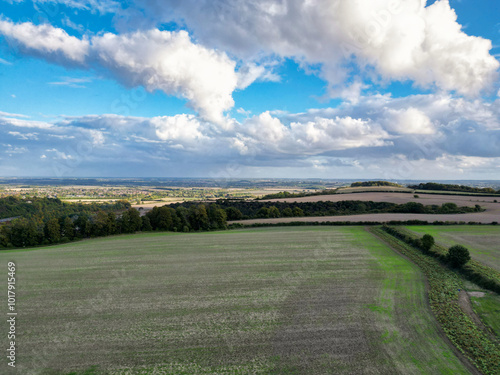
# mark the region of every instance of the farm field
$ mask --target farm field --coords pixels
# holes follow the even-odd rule
[[[264,228],[222,232],[186,234],[160,233],[111,237],[31,250],[3,251],[0,255],[3,264],[13,260],[17,265],[18,354],[17,373],[24,374],[34,370],[49,369],[64,373],[85,370],[94,365],[110,374],[148,374],[154,371],[167,374],[286,374],[366,373],[375,374],[464,374],[469,373],[443,339],[427,304],[423,276],[417,267],[397,254],[362,227],[301,227],[297,228]],[[0,372],[6,373],[6,360],[0,364]],[[6,291],[6,278],[2,278],[0,287]],[[2,337],[7,337],[4,324]]]
[[[495,221],[500,222],[500,203],[494,201],[499,198],[491,197],[484,197],[448,195],[422,194],[416,199],[413,194],[403,193],[365,192],[363,193],[339,194],[316,196],[310,196],[297,198],[275,199],[266,200],[271,206],[273,202],[279,201],[292,202],[305,202],[328,201],[336,202],[350,200],[382,202],[389,202],[400,204],[411,202],[421,203],[424,205],[441,205],[444,203],[454,203],[458,206],[466,206],[473,207],[478,204],[486,210],[484,212],[457,214],[418,214],[396,213],[368,214],[337,216],[309,217],[297,218],[291,217],[287,217],[268,219],[256,219],[240,221],[243,224],[266,223],[272,224],[283,223],[287,223],[296,221],[313,222],[342,222],[346,221],[355,222],[360,222],[367,221],[384,223],[393,220],[399,221],[414,220],[419,220],[431,222],[438,221],[473,222],[488,224]]]
[[[426,234],[432,235],[438,243],[447,248],[457,244],[465,245],[469,250],[472,258],[500,272],[500,226],[408,226],[407,228],[412,231],[421,235]]]

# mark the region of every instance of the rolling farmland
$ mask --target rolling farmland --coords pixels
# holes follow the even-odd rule
[[[192,234],[141,234],[106,238],[31,250],[7,251],[1,253],[2,262],[15,261],[18,271],[18,374],[46,368],[64,373],[75,370],[82,371],[96,365],[98,369],[114,374],[146,374],[156,371],[168,374],[325,373],[418,374],[425,373],[464,374],[468,372],[443,339],[427,304],[423,276],[417,267],[395,253],[362,227],[308,227],[304,228],[271,228]],[[2,279],[2,290],[6,290],[6,280]]]
[[[495,197],[426,194],[422,194],[416,199],[413,194],[392,192],[361,192],[359,193],[353,193],[311,196],[295,198],[275,199],[271,199],[263,202],[269,202],[269,205],[277,201],[294,202],[306,202],[329,201],[335,202],[351,200],[382,202],[389,202],[399,204],[403,204],[409,202],[416,202],[425,205],[441,205],[444,203],[454,203],[460,206],[474,207],[475,205],[479,205],[486,210],[483,212],[459,214],[420,214],[398,213],[384,213],[332,216],[302,217],[300,219],[292,217],[286,217],[267,219],[255,219],[240,221],[236,221],[245,224],[270,224],[287,223],[296,221],[309,222],[388,222],[394,220],[398,221],[415,220],[419,220],[431,222],[437,221],[470,222],[489,224],[493,222],[500,222],[500,203],[496,202],[499,199]]]

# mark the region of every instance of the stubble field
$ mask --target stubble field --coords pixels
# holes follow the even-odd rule
[[[7,262],[14,261],[17,267],[18,348],[16,373],[65,373],[88,369],[95,365],[98,370],[113,374],[246,374],[397,374],[464,374],[468,372],[443,339],[427,304],[423,276],[417,267],[397,254],[361,227],[303,227],[297,228],[272,228],[193,234],[143,234],[106,238],[32,250],[1,252],[0,258],[7,275]],[[5,358],[0,365],[0,372],[5,373],[8,364]],[[0,283],[3,292],[7,290],[5,276]],[[2,327],[2,337],[7,338],[5,323]]]

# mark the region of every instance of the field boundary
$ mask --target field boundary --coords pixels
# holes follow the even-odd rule
[[[437,259],[425,255],[416,249],[379,228],[371,228],[371,233],[382,240],[395,251],[406,256],[422,270],[429,283],[429,292],[428,296],[431,309],[437,321],[448,338],[459,351],[483,374],[496,374],[500,364],[500,345],[498,340],[494,340],[474,323],[468,314],[464,312],[459,303],[459,291],[463,289],[462,279],[455,273],[439,263]]]
[[[384,238],[378,235],[376,231],[373,231],[374,227],[365,227],[365,230],[370,233],[400,256],[417,267],[422,273],[425,286],[425,292],[426,296],[425,301],[426,306],[429,312],[433,317],[436,323],[438,330],[439,336],[446,342],[453,352],[466,368],[474,375],[480,375],[482,374],[467,357],[453,343],[447,335],[440,323],[439,323],[430,303],[429,293],[430,291],[430,284],[427,276],[417,262],[402,252],[398,250],[394,243],[391,243]]]

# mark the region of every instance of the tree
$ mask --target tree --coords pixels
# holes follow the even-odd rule
[[[293,216],[293,212],[291,208],[289,207],[285,207],[287,208],[283,209],[282,214],[283,217],[291,217]]]
[[[226,229],[227,225],[227,216],[226,211],[220,208],[216,208],[213,214],[213,226],[217,229]]]
[[[230,220],[241,220],[243,216],[242,212],[238,209],[233,207],[229,207],[224,211],[226,211],[227,219]]]
[[[11,231],[11,241],[14,246],[19,247],[34,246],[39,244],[39,237],[37,228],[34,222],[23,218],[20,219],[14,220]]]
[[[302,209],[298,207],[294,207],[293,210],[293,216],[295,217],[299,217],[304,216],[304,213]]]
[[[187,228],[187,232],[189,232],[190,225],[189,220],[189,213],[188,209],[182,206],[180,206],[176,208],[176,215],[179,221],[179,228],[183,230],[182,231],[186,232],[186,226]]]
[[[471,259],[470,256],[468,249],[463,246],[459,245],[455,245],[455,246],[450,247],[447,255],[447,261],[454,267],[459,268],[463,266]]]
[[[198,205],[194,205],[190,207],[189,214],[189,219],[191,226],[194,230],[205,230],[209,229],[209,220],[205,205],[203,203]]]
[[[101,211],[97,213],[97,214],[94,218],[92,226],[92,235],[95,236],[105,236],[109,234],[108,229],[108,215],[103,211]]]
[[[69,239],[69,240],[73,240],[75,235],[75,226],[72,219],[70,217],[66,217],[63,221],[63,224],[61,230],[62,237],[65,237]]]
[[[107,229],[109,235],[118,233],[118,229],[117,222],[116,214],[113,212],[109,212],[107,215],[106,225]]]
[[[132,232],[138,231],[141,229],[142,223],[142,219],[138,210],[134,208],[129,208],[128,211],[129,216],[128,214],[130,224],[130,228]]]
[[[423,250],[426,252],[430,251],[435,242],[434,237],[428,234],[425,234],[422,239],[421,241]]]
[[[262,218],[268,218],[269,216],[269,208],[265,207],[261,207],[258,211],[257,213],[257,217]]]
[[[45,225],[44,230],[45,238],[51,243],[56,243],[60,241],[61,237],[61,228],[59,222],[57,218],[51,218]]]
[[[142,219],[142,231],[152,231],[153,229],[151,225],[151,223],[149,217],[145,216]]]
[[[272,218],[276,218],[280,217],[280,213],[279,209],[275,206],[271,206],[269,209],[269,217]]]

